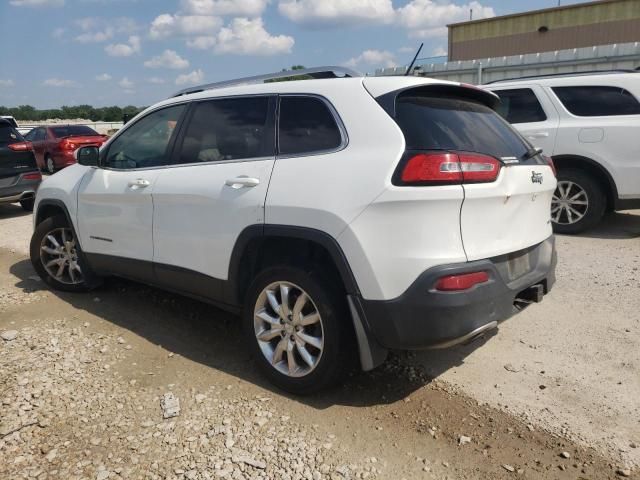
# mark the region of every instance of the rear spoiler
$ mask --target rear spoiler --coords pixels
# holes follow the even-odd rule
[[[500,105],[500,98],[494,93],[484,89],[468,84],[451,85],[449,84],[426,84],[428,85],[412,86],[396,90],[382,95],[375,99],[381,106],[391,117],[395,118],[395,109],[396,101],[399,96],[409,94],[444,97],[448,96],[453,97],[469,99],[483,104],[494,110]]]

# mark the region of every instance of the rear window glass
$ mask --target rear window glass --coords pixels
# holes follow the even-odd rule
[[[2,122],[0,125],[0,143],[5,144],[10,144],[23,141],[22,135],[12,126],[6,123]]]
[[[598,116],[609,116],[632,115],[640,114],[640,104],[636,98],[628,91],[620,87],[602,86],[578,86],[574,87],[553,87],[552,89],[556,95],[568,111],[574,115],[587,117]]]
[[[494,91],[500,98],[501,102],[496,111],[511,124],[540,122],[545,121],[547,117],[538,99],[533,91],[527,87],[523,89],[514,89]]]
[[[90,136],[99,134],[94,130],[89,127],[81,125],[75,126],[53,127],[52,126],[51,130],[53,134],[56,138],[60,138],[70,136],[83,136],[87,135]]]
[[[340,147],[342,143],[342,138],[340,130],[332,113],[326,103],[320,98],[300,96],[283,96],[280,101],[279,126],[279,154],[301,154],[334,150]]]
[[[431,150],[454,150],[483,153],[497,157],[522,157],[529,148],[522,138],[494,111],[488,107],[470,100],[451,97],[437,97],[417,95],[400,95],[396,103],[396,120],[404,134],[408,149]]]

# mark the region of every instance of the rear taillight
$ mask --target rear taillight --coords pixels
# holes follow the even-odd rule
[[[36,172],[37,173],[30,173],[23,175],[22,179],[23,178],[25,180],[42,180],[42,176],[40,173]]]
[[[74,151],[77,147],[77,145],[70,140],[68,139],[63,139],[60,143],[60,148],[64,150],[69,150]]]
[[[498,176],[502,164],[495,158],[487,155],[461,152],[457,153],[449,152],[428,152],[426,153],[418,153],[411,155],[405,164],[400,177],[401,182],[406,185],[440,185],[470,183],[481,183],[495,181]]]
[[[543,155],[543,157],[552,170],[555,177],[557,177],[557,172],[553,159],[550,157]]]
[[[476,272],[453,275],[442,277],[436,282],[435,289],[441,291],[460,291],[467,290],[478,284],[484,283],[489,280],[489,275],[485,270],[480,272]]]
[[[33,146],[31,142],[27,141],[23,141],[25,142],[21,142],[10,144],[8,146],[11,150],[18,151],[28,151],[33,150]]]

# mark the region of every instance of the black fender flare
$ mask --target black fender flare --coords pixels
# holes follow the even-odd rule
[[[56,199],[42,199],[38,204],[38,208],[34,213],[36,221],[34,225],[38,225],[45,218],[41,218],[41,212],[43,207],[50,206],[58,208],[63,212],[66,217],[69,224],[75,231],[75,227],[70,214],[66,205],[62,200]],[[77,241],[77,234],[76,239]]]

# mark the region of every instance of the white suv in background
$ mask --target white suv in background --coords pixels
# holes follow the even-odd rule
[[[589,72],[580,74],[556,75],[495,82],[484,86],[498,95],[502,101],[497,111],[511,123],[535,146],[543,149],[543,153],[553,158],[557,170],[558,186],[552,205],[552,216],[555,231],[562,233],[577,233],[596,225],[606,211],[640,208],[640,72]]]
[[[100,148],[84,147],[78,150],[78,163],[44,180],[36,199],[31,254],[33,266],[48,285],[61,290],[84,291],[97,286],[102,275],[123,276],[194,297],[241,314],[247,342],[260,368],[278,387],[297,393],[309,393],[336,381],[359,353],[361,368],[368,370],[383,362],[388,348],[444,347],[467,341],[497,326],[519,306],[539,301],[554,285],[556,258],[549,211],[556,180],[550,165],[493,110],[499,98],[484,90],[459,84],[412,77],[358,78],[353,71],[339,78],[329,67],[295,72],[320,79],[267,83],[290,72],[192,88],[145,110]]]

